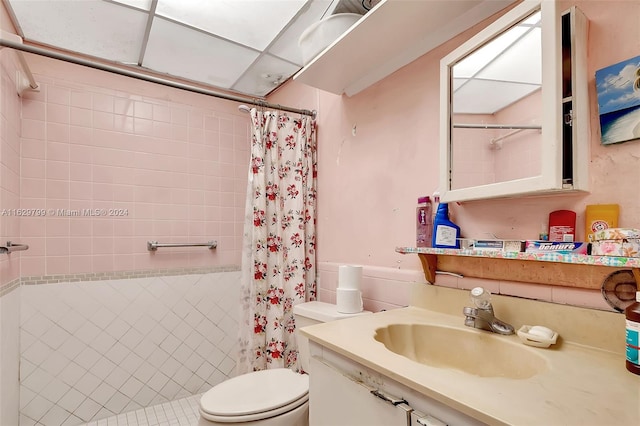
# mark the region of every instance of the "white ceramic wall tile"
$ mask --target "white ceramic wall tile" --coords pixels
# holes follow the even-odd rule
[[[162,425],[189,426],[197,426],[199,419],[199,405],[200,395],[195,395],[181,399],[150,406],[133,411],[110,417],[90,422],[84,426],[158,426]]]
[[[20,393],[18,383],[20,371],[30,372],[36,367],[28,363],[24,367],[19,365],[19,349],[20,299],[21,289],[18,287],[0,297],[0,421],[0,425],[9,425],[16,424],[19,418]],[[36,395],[25,394],[25,398],[31,398]]]
[[[239,271],[207,274],[142,278],[123,280],[80,282],[22,286],[20,322],[21,354],[21,420],[26,424],[50,426],[73,425],[90,422],[172,400],[200,393],[234,375],[239,308]]]

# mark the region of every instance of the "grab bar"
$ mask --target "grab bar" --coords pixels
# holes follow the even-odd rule
[[[16,251],[21,251],[26,250],[30,247],[26,244],[15,244],[10,241],[7,241],[5,246],[0,246],[0,253],[4,254],[5,253],[10,253]]]
[[[533,130],[539,130],[543,127],[539,125],[517,125],[489,124],[479,124],[457,123],[453,124],[453,128],[476,129],[510,129]]]
[[[147,241],[147,251],[155,251],[159,248],[164,247],[190,247],[205,246],[211,249],[215,249],[217,246],[217,241],[212,240],[204,243],[159,243],[156,241]]]
[[[508,138],[526,130],[530,130],[531,129],[527,129],[521,128],[523,129],[517,129],[510,132],[501,136],[500,136],[493,138],[489,141],[489,145],[493,148],[497,149],[501,149],[502,147],[502,142]]]

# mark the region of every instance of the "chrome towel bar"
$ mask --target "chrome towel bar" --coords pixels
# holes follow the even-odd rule
[[[147,251],[155,251],[159,248],[164,247],[191,247],[204,246],[214,250],[217,246],[217,241],[212,240],[204,243],[159,243],[156,241],[147,241]]]
[[[26,250],[30,247],[29,246],[25,244],[15,244],[10,241],[7,241],[5,246],[0,246],[0,253],[10,253],[16,251],[21,251]]]

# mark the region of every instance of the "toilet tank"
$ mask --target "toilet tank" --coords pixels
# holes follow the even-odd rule
[[[370,311],[363,311],[359,313],[351,314],[341,313],[337,311],[337,306],[333,304],[315,301],[295,305],[293,308],[296,329],[296,338],[299,353],[298,358],[304,371],[309,371],[309,365],[310,359],[308,339],[297,332],[300,328],[312,325],[356,316],[371,313]]]

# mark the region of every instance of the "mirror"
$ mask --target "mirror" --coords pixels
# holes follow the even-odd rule
[[[572,32],[576,22],[566,21],[556,10],[556,2],[524,1],[441,60],[441,199],[446,202],[503,197],[546,192],[585,189],[584,168],[574,166],[578,160],[587,165],[583,148],[576,145],[580,139],[573,134],[579,129],[574,125],[576,104],[572,92],[576,68],[571,66],[579,50]],[[584,85],[584,102],[586,102],[586,75]],[[583,127],[588,130],[588,113]],[[563,80],[563,73],[570,76]]]
[[[451,160],[452,164],[451,189],[458,189],[535,176],[541,174],[541,120],[542,104],[541,100],[542,72],[540,12],[525,19],[451,66],[452,89],[451,122]]]

